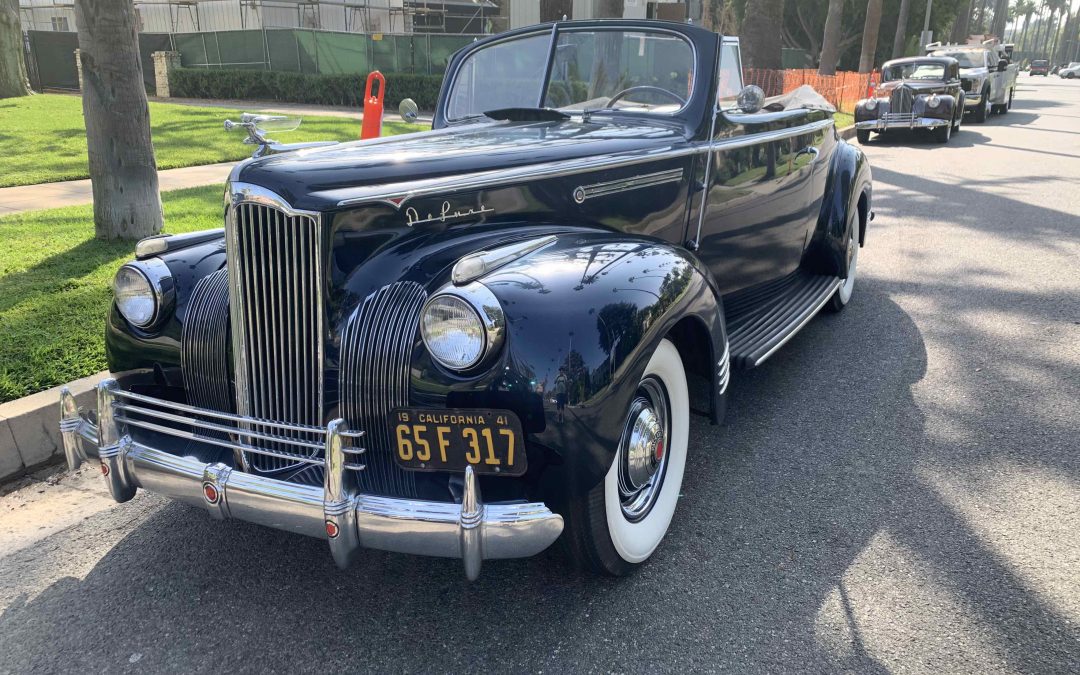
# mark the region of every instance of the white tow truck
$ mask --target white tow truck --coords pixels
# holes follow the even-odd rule
[[[965,91],[965,113],[972,113],[976,122],[983,123],[991,113],[1005,114],[1012,106],[1019,69],[1017,64],[1012,63],[1012,44],[1001,44],[997,38],[983,39],[975,38],[964,44],[944,44],[939,42],[926,45],[927,55],[952,57],[958,60],[962,85]]]

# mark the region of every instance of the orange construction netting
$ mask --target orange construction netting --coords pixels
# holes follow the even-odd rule
[[[856,101],[868,96],[872,83],[880,82],[880,74],[876,71],[871,73],[841,72],[831,76],[820,75],[814,69],[797,69],[775,70],[746,68],[744,74],[746,79],[745,84],[753,84],[762,88],[767,96],[775,96],[787,93],[803,85],[810,85],[839,110],[845,112],[853,112]]]

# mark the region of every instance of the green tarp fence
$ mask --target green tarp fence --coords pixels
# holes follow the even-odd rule
[[[141,33],[139,38],[144,80],[149,91],[154,89],[153,52],[171,50],[180,52],[182,66],[190,68],[247,69],[326,74],[365,74],[376,69],[386,73],[406,73],[442,75],[451,55],[474,39],[471,35],[419,34],[401,35],[360,34],[286,28],[188,33]],[[78,83],[74,52],[78,46],[77,34],[72,32],[28,31],[29,57],[38,81],[33,84],[40,89],[78,90]]]

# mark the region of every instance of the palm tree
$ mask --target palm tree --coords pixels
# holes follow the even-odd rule
[[[898,12],[898,17],[896,31],[894,37],[892,52],[891,57],[895,59],[903,55],[906,43],[906,36],[907,26],[910,9],[910,0],[900,0],[900,4]]]
[[[875,57],[880,28],[883,0],[868,0],[866,17],[864,25],[863,37],[859,68],[859,73],[868,73],[872,71],[875,65]]]
[[[1036,6],[1033,0],[1019,0],[1015,6],[1016,16],[1024,16],[1024,23],[1020,38],[1017,42],[1018,47],[1026,43],[1029,25],[1032,14],[1036,11]]]
[[[741,32],[743,48],[742,49],[745,65],[753,68],[778,69],[782,68],[782,29],[784,0],[747,0]]]
[[[1048,42],[1049,44],[1048,57],[1052,59],[1056,53],[1059,35],[1061,31],[1061,18],[1067,17],[1070,6],[1069,0],[1049,0],[1049,4],[1051,8],[1051,15],[1052,33]],[[1059,13],[1063,16],[1057,16],[1057,22],[1053,21]]]
[[[818,73],[822,75],[834,75],[840,55],[840,44],[842,27],[843,11],[845,0],[829,0],[828,9],[824,30]]]

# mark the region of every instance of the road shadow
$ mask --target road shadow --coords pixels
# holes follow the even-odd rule
[[[1043,602],[919,476],[919,459],[935,455],[964,466],[982,457],[965,456],[926,432],[926,419],[912,392],[928,371],[925,341],[913,320],[889,297],[889,284],[867,278],[843,315],[819,317],[768,363],[735,379],[727,426],[712,427],[695,420],[682,502],[665,542],[648,564],[626,579],[599,578],[571,571],[558,548],[526,561],[488,561],[478,582],[466,583],[459,561],[366,552],[347,572],[335,569],[324,543],[239,522],[217,522],[201,511],[155,499],[146,516],[79,577],[64,577],[29,592],[9,570],[70,564],[63,552],[95,539],[94,522],[55,535],[43,545],[0,559],[0,597],[9,598],[1,618],[0,670],[54,669],[58,653],[69,669],[111,670],[426,671],[667,671],[706,670],[883,672],[881,633],[864,634],[877,612],[898,608],[869,602],[856,573],[884,539],[926,568],[919,583],[947,589],[985,629],[1007,668],[1031,672],[1062,671],[1076,654],[1063,654],[1055,637],[1077,631]],[[919,649],[927,642],[948,653],[951,636],[929,627],[909,654],[892,655],[913,667],[941,668]],[[914,597],[912,612],[938,618],[941,610]],[[821,618],[834,603],[846,620],[842,627]]]

